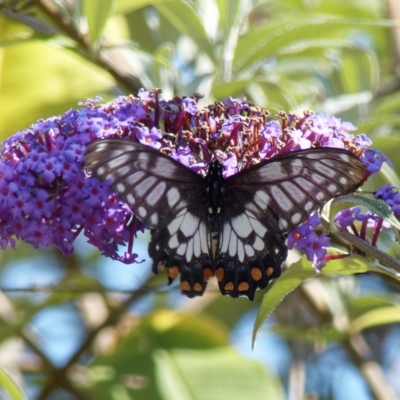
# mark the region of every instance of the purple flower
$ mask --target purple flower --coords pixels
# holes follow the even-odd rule
[[[389,229],[391,225],[380,217],[370,212],[362,213],[360,207],[354,207],[354,208],[342,210],[334,217],[334,221],[340,225],[344,229],[350,228],[353,234],[366,241],[368,236],[367,228],[372,229],[372,238],[367,240],[375,247],[382,229],[383,228]],[[397,216],[400,214],[400,194],[398,189],[388,184],[376,191],[374,197],[383,200],[390,208],[393,213]],[[354,223],[357,221],[361,222],[360,227]]]
[[[196,102],[192,99],[188,97],[185,97],[182,102],[184,110],[188,112],[189,114],[194,115],[198,112],[198,107]]]
[[[381,169],[382,164],[386,161],[392,169],[394,166],[390,160],[383,154],[383,152],[377,149],[372,149],[374,150],[366,150],[365,153],[364,157],[360,158],[363,163],[367,166],[367,171],[368,171],[372,174],[376,173],[377,172]]]
[[[355,221],[362,221],[369,218],[362,214],[361,213],[361,208],[357,207],[349,209],[345,209],[339,212],[334,218],[334,222],[337,222],[342,228],[346,228],[354,224]]]
[[[390,206],[393,213],[398,214],[400,213],[400,195],[399,193],[395,193],[390,199],[387,199],[386,203]]]
[[[387,184],[382,187],[382,188],[375,192],[375,198],[382,199],[385,203],[389,205],[391,209],[394,214],[400,214],[400,196],[399,189],[391,185]]]
[[[360,156],[370,144],[364,134],[356,136],[348,134],[355,126],[328,115],[311,115],[309,111],[303,115],[279,113],[279,120],[270,119],[267,112],[252,105],[245,100],[232,98],[201,108],[197,104],[199,96],[182,98],[176,97],[171,100],[159,99],[159,91],[139,91],[138,97],[122,96],[106,104],[99,104],[99,97],[82,102],[80,109],[67,111],[64,115],[38,121],[29,128],[4,141],[0,153],[0,247],[15,246],[15,238],[24,240],[36,247],[55,245],[66,255],[72,254],[74,240],[81,233],[106,256],[125,262],[136,262],[136,254],[131,250],[137,230],[144,230],[143,225],[135,219],[129,207],[110,191],[107,185],[92,177],[82,164],[87,145],[95,140],[115,137],[136,140],[169,156],[197,173],[204,176],[214,156],[224,164],[224,177],[230,176],[261,161],[301,148],[332,146],[346,148]],[[309,259],[320,266],[326,246],[325,236],[318,237],[312,229],[318,226],[317,216],[311,216],[307,222],[288,235],[288,245],[304,251]],[[398,197],[391,197],[392,207],[398,211]],[[118,251],[120,246],[127,246],[129,250],[121,256]]]
[[[158,150],[159,149],[161,148],[161,143],[159,142],[162,138],[162,134],[160,130],[153,127],[150,131],[146,126],[142,126],[144,127],[139,127],[136,132],[136,137],[139,141],[141,143],[148,146]]]
[[[224,171],[223,175],[225,179],[226,178],[237,173],[237,164],[238,164],[236,156],[231,152],[230,152],[225,156],[227,156],[225,160],[223,162],[224,167]]]
[[[315,228],[320,224],[320,220],[317,214],[314,214],[306,221],[293,231],[288,234],[288,248],[293,249],[296,244],[297,249],[305,254],[308,260],[313,262],[314,266],[319,272],[326,263],[325,258],[327,252],[326,248],[330,246],[330,240],[326,235],[322,234],[318,236],[311,228]]]
[[[188,167],[193,163],[194,159],[194,158],[191,151],[188,146],[177,149],[172,156],[175,160]]]
[[[385,200],[390,199],[393,195],[393,194],[398,192],[398,189],[397,189],[393,186],[389,184],[387,184],[383,186],[383,187],[376,191],[374,197],[379,199],[380,198],[385,201]]]

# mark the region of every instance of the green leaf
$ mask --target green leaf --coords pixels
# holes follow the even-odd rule
[[[225,98],[232,96],[242,97],[244,93],[249,94],[252,100],[257,103],[258,106],[267,107],[270,112],[293,108],[295,107],[295,103],[289,92],[282,88],[281,82],[270,82],[267,80],[262,80],[264,81],[253,79],[255,80],[236,80],[229,82],[220,83],[213,86],[212,92],[215,98]],[[257,99],[257,92],[259,96]]]
[[[304,19],[299,22],[278,21],[274,24],[270,24],[264,28],[251,31],[247,34],[242,36],[238,42],[235,54],[235,62],[236,68],[241,70],[246,68],[261,59],[274,56],[286,47],[295,43],[300,40],[310,39],[318,37],[330,37],[335,30],[343,30],[344,28],[367,27],[388,27],[399,26],[394,22],[383,20],[366,20],[338,18],[316,18],[314,19]]]
[[[237,19],[237,15],[240,9],[240,6],[243,1],[241,0],[216,0],[217,5],[219,13],[219,24],[223,31],[225,36],[228,37],[229,33]]]
[[[367,312],[373,310],[387,307],[391,307],[395,304],[400,304],[400,295],[395,295],[392,293],[388,293],[384,294],[378,294],[366,295],[358,297],[349,297],[347,300],[347,308],[348,314],[351,320],[354,320],[362,315]]]
[[[343,340],[343,338],[347,336],[347,333],[338,330],[334,328],[332,324],[328,323],[321,328],[311,327],[302,328],[297,325],[289,325],[275,324],[269,328],[270,331],[275,333],[289,340],[300,341],[306,341],[314,344],[318,343],[337,342]]]
[[[350,330],[352,334],[356,334],[366,329],[386,324],[392,324],[400,322],[400,306],[391,306],[387,307],[383,307],[367,311],[359,317],[353,320],[350,326]]]
[[[214,52],[201,20],[199,14],[191,7],[187,4],[181,1],[172,1],[165,4],[160,3],[155,6],[165,19],[167,19],[172,26],[180,32],[190,37],[202,51],[206,53],[211,59],[214,59]]]
[[[4,369],[0,367],[0,388],[6,392],[9,396],[10,399],[15,400],[25,400],[26,398],[21,390],[11,377]]]
[[[264,296],[255,321],[252,340],[253,346],[257,335],[263,323],[284,298],[295,289],[303,282],[311,278],[323,275],[337,275],[335,274],[348,275],[358,273],[363,273],[368,271],[368,265],[363,257],[355,256],[350,256],[342,259],[330,261],[322,270],[320,274],[317,274],[311,263],[304,257],[284,271],[282,275],[277,279]]]
[[[0,140],[19,130],[26,128],[38,119],[58,115],[65,112],[71,107],[77,108],[77,102],[103,93],[114,85],[114,81],[108,73],[82,58],[67,50],[51,47],[43,42],[32,42],[22,45],[14,46],[4,49],[4,61],[0,70],[1,89],[0,94]]]
[[[125,395],[134,396],[135,399],[150,399],[155,400],[164,398],[161,395],[164,383],[160,382],[161,386],[155,385],[156,377],[155,354],[161,350],[169,353],[176,349],[185,349],[193,351],[197,351],[201,354],[207,350],[227,347],[229,343],[228,331],[217,319],[201,314],[194,314],[164,310],[159,310],[144,318],[136,318],[131,325],[134,329],[124,333],[124,337],[115,343],[116,347],[110,354],[98,355],[88,371],[86,380],[82,378],[75,381],[76,386],[83,386],[82,390],[87,390],[94,399],[101,400],[109,400],[114,392]],[[136,389],[133,393],[131,385],[137,385]],[[189,385],[191,392],[195,392],[194,388]],[[208,382],[204,382],[205,388]]]
[[[376,67],[375,59],[373,56],[373,52],[367,50],[363,47],[354,47],[352,48],[343,48],[341,56],[341,63],[339,71],[340,80],[345,93],[350,94],[369,92],[375,87],[375,83],[374,79],[376,75],[373,71],[373,67]],[[369,102],[372,98],[372,92],[368,100]]]
[[[264,368],[257,362],[244,359],[230,348],[221,348],[201,352],[197,351],[176,349],[170,352],[163,350],[158,350],[154,355],[156,378],[156,383],[159,388],[162,398],[166,400],[172,399],[177,400],[218,400],[224,398],[232,400],[250,399],[254,400],[275,399],[283,399],[284,395],[281,387],[277,380],[268,375]]]
[[[134,0],[136,1],[128,0],[118,0],[116,13],[120,13],[125,14],[134,12],[145,7],[153,6],[153,7],[157,5],[158,4],[171,2],[171,0]]]
[[[351,256],[347,256],[343,258],[335,260],[329,261],[322,269],[319,275],[328,275],[326,276],[335,275],[349,275],[368,272],[370,269],[370,265],[367,261],[365,257],[353,255]]]
[[[330,97],[320,104],[319,108],[325,112],[334,115],[341,112],[349,110],[358,106],[367,104],[372,100],[373,94],[369,91],[360,92],[349,94],[343,94],[336,97]]]
[[[258,312],[253,330],[253,334],[252,341],[254,346],[256,335],[264,322],[272,312],[286,296],[296,288],[303,282],[316,275],[315,269],[310,264],[304,257],[297,262],[293,264],[287,269],[281,275],[273,284],[265,294]]]
[[[95,1],[89,0],[83,0],[83,11],[88,23],[89,33],[90,39],[92,46],[99,40],[101,36],[105,26],[108,19],[113,13],[115,9],[116,0],[99,0]]]

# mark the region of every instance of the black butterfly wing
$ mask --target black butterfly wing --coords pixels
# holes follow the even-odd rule
[[[270,279],[280,275],[282,262],[287,258],[287,249],[283,233],[292,231],[310,215],[334,197],[352,192],[360,186],[364,179],[365,167],[358,158],[346,150],[330,148],[319,148],[293,152],[268,160],[228,178],[225,182],[225,195],[222,201],[221,229],[216,262],[216,273],[222,293],[235,297],[245,295],[252,299],[256,289],[266,287]]]
[[[210,252],[210,237],[206,207],[205,182],[202,177],[171,158],[149,147],[133,141],[121,139],[104,139],[89,144],[85,160],[86,165],[99,179],[112,181],[110,187],[124,200],[142,223],[152,230],[152,238],[149,245],[149,254],[153,260],[153,270],[156,274],[159,269],[167,268],[171,282],[180,272],[182,291],[190,297],[204,293],[207,279],[212,275],[212,256]]]

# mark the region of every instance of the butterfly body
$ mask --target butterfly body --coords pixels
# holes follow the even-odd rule
[[[284,234],[293,230],[310,215],[332,198],[355,190],[362,183],[366,167],[351,153],[342,149],[325,148],[302,150],[282,155],[243,170],[227,178],[223,178],[223,165],[217,160],[212,161],[204,178],[176,161],[151,148],[132,141],[121,139],[103,139],[89,145],[85,163],[101,180],[111,180],[111,187],[128,205],[143,224],[153,230],[148,252],[153,261],[153,272],[167,268],[170,283],[180,274],[182,292],[190,297],[202,294],[210,277],[216,275],[221,293],[234,297],[245,296],[253,300],[256,289],[266,287],[271,279],[278,277],[287,254]]]

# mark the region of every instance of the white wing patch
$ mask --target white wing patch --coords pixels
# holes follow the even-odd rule
[[[248,211],[246,211],[247,216],[248,215],[250,223],[253,229],[257,235],[263,238],[265,235],[267,231],[267,228],[252,214]]]
[[[171,236],[168,242],[168,247],[172,250],[176,249],[176,253],[180,256],[184,257],[186,262],[188,263],[192,261],[193,257],[200,258],[202,254],[207,256],[209,253],[209,241],[207,228],[204,222],[200,221],[200,218],[189,212],[187,208],[183,208],[169,224],[166,228]]]
[[[172,249],[178,248],[179,244],[178,238],[176,232],[175,234],[171,236],[168,242],[168,246]]]
[[[311,176],[312,180],[318,184],[323,185],[325,182],[326,184],[326,178],[325,178],[322,176],[316,173],[313,173]]]
[[[179,201],[180,197],[179,191],[174,187],[172,187],[167,193],[167,198],[168,204],[171,208],[172,207]]]
[[[138,171],[134,173],[126,178],[126,181],[128,185],[132,186],[136,184],[139,181],[145,176],[145,173],[142,171]]]
[[[171,235],[175,234],[179,229],[185,215],[184,213],[180,212],[177,216],[168,226],[168,230]],[[187,211],[187,209],[183,209],[182,211]]]
[[[245,209],[243,213],[231,218],[227,218],[224,222],[221,231],[220,238],[219,253],[222,255],[227,254],[231,257],[237,256],[240,262],[244,262],[245,257],[254,258],[257,252],[264,250],[266,246],[264,238],[268,230],[249,209]]]
[[[187,212],[184,217],[184,218],[180,227],[180,229],[185,236],[187,237],[191,237],[195,233],[198,228],[200,219],[189,212]]]
[[[193,248],[194,242],[194,238],[192,237],[189,241],[187,246],[186,255],[186,260],[187,262],[191,262],[193,255],[194,250]]]
[[[194,245],[194,254],[196,258],[200,257],[201,253],[201,241],[200,232],[201,231],[197,230],[192,240],[194,240],[193,247]]]
[[[199,233],[201,244],[201,248],[202,252],[206,254],[208,253],[209,243],[209,238],[206,226],[203,221],[202,223],[201,221],[199,229]]]
[[[268,205],[271,199],[270,198],[266,192],[262,190],[260,190],[256,192],[254,196],[254,201],[261,209],[265,209]]]
[[[129,155],[127,154],[123,154],[121,155],[117,154],[113,154],[112,157],[115,157],[110,159],[107,164],[109,168],[117,168],[122,165],[128,162],[129,162]]]
[[[292,209],[294,205],[290,198],[276,185],[272,186],[271,186],[270,190],[273,197],[276,203],[283,211],[287,211]]]
[[[230,238],[231,232],[232,231],[231,226],[229,223],[230,222],[225,222],[222,232],[222,241],[220,241],[220,249],[221,253],[226,253],[228,249],[229,245]]]
[[[315,166],[317,171],[318,171],[330,178],[334,178],[336,176],[336,172],[335,169],[329,167],[320,162],[317,162]]]
[[[306,196],[306,194],[297,186],[291,182],[289,181],[284,181],[286,182],[282,182],[281,185],[286,191],[286,192],[291,193],[292,197],[297,201],[295,202],[301,202],[305,200]]]
[[[138,184],[136,186],[134,190],[135,194],[139,197],[140,197],[144,196],[157,181],[157,180],[155,177],[151,176],[149,177],[148,177]]]
[[[160,182],[148,195],[146,198],[146,201],[148,205],[153,206],[160,200],[164,193],[166,187],[166,183],[164,182]]]
[[[229,254],[231,257],[235,256],[235,255],[237,251],[238,239],[237,235],[233,232],[231,232],[229,244]]]
[[[234,218],[232,218],[231,223],[233,228],[240,238],[247,238],[253,230],[248,216],[244,213]]]

